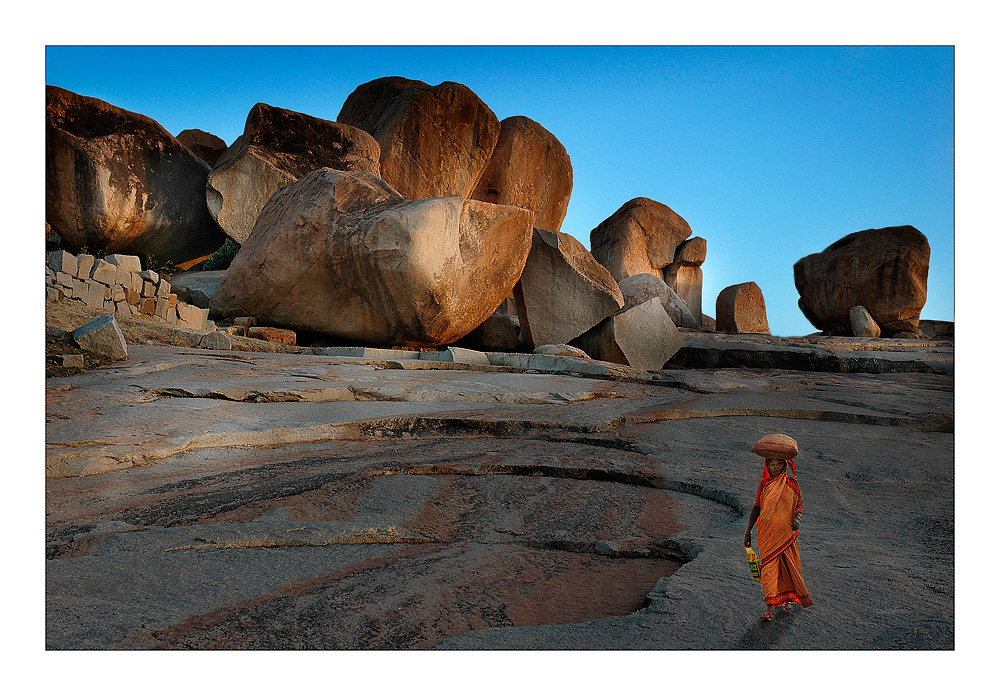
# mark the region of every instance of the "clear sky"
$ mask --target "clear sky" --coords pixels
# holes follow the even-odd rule
[[[538,121],[564,144],[573,163],[574,188],[563,230],[590,247],[589,232],[628,200],[643,195],[670,206],[690,223],[694,234],[708,239],[702,310],[714,317],[716,296],[725,286],[753,280],[763,289],[772,334],[791,336],[815,332],[798,308],[792,269],[794,262],[857,230],[910,224],[928,236],[932,251],[924,318],[954,320],[954,222],[955,66],[952,46],[831,47],[827,46],[634,47],[612,46],[199,47],[191,46],[109,47],[46,47],[45,82],[147,115],[174,134],[191,127],[213,132],[229,144],[241,133],[249,109],[259,101],[334,121],[347,96],[359,84],[391,74],[435,84],[448,80],[468,85],[501,119],[520,114]]]

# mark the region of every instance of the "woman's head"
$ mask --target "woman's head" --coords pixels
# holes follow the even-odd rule
[[[765,458],[765,465],[770,476],[776,476],[784,472],[787,466],[787,461],[783,459]]]

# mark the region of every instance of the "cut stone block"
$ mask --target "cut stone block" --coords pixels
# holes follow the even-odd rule
[[[101,259],[96,261],[95,265],[91,273],[91,278],[98,282],[109,286],[114,284],[117,276],[117,267]]]
[[[176,308],[178,319],[178,325],[199,330],[205,330],[207,327],[208,316],[209,310],[200,308],[184,303],[177,303]]]
[[[156,284],[149,280],[145,279],[142,286],[141,293],[143,297],[155,297],[156,291]]]
[[[109,286],[104,286],[104,298],[105,302],[112,300],[112,288]]]
[[[640,304],[612,315],[586,333],[570,342],[572,346],[582,349],[593,359],[622,364],[643,370],[659,370],[683,345],[680,333],[663,307],[659,299],[654,297]]]
[[[162,297],[166,298],[170,293],[170,284],[166,279],[161,278],[157,284],[155,296]]]
[[[144,280],[152,282],[155,286],[159,281],[159,275],[154,271],[148,270],[138,272],[139,277],[143,278]]]
[[[55,282],[59,285],[68,288],[73,288],[74,284],[74,277],[69,274],[61,271],[55,274]]]
[[[166,297],[157,297],[155,300],[155,305],[154,314],[162,318],[166,319],[169,306],[169,302]]]
[[[126,302],[132,305],[138,305],[142,299],[141,294],[130,288],[126,288],[124,291],[124,297]]]
[[[82,369],[85,367],[84,360],[84,356],[81,354],[70,354],[68,355],[61,355],[60,360],[61,366],[65,368],[77,368]]]
[[[53,287],[51,286],[46,288],[46,301],[57,301],[63,298],[64,294],[58,287]]]
[[[49,253],[47,260],[47,266],[55,272],[61,271],[75,276],[77,270],[78,264],[76,257],[69,253],[63,250],[57,250]]]
[[[168,303],[170,307],[176,307],[178,300],[176,293],[171,293],[167,295]]]
[[[79,327],[72,332],[73,339],[79,347],[86,351],[117,360],[127,359],[127,346],[123,335],[113,315],[108,314],[97,318]]]
[[[122,300],[115,303],[114,315],[119,319],[127,319],[131,317],[130,305]]]
[[[171,324],[177,324],[178,318],[176,306],[169,307],[167,312],[166,321]]]
[[[296,346],[296,334],[292,330],[273,327],[251,327],[247,332],[248,337],[292,346]],[[208,310],[199,310],[204,311],[207,318]]]
[[[315,347],[312,352],[317,355],[384,360],[420,359],[421,351],[413,351],[389,349],[360,347]]]
[[[141,264],[139,257],[134,255],[116,254],[112,254],[105,257],[105,261],[129,272],[139,273],[142,271]]]
[[[116,302],[121,302],[125,301],[125,291],[121,285],[115,284],[111,289],[111,299]]]
[[[469,364],[486,365],[490,364],[489,358],[485,353],[469,349],[457,347],[451,347],[442,351],[421,351],[418,359],[446,362]]]
[[[144,285],[144,280],[140,277],[138,273],[130,273],[131,280],[131,284],[130,286],[132,290],[141,295]]]
[[[74,275],[79,278],[85,280],[90,279],[95,263],[95,256],[88,254],[79,254],[76,258],[78,262],[77,270]]]
[[[89,291],[89,284],[86,280],[74,279],[71,297],[75,299],[81,299],[85,300]]]
[[[137,306],[132,304],[128,304],[128,308],[129,314],[133,317],[134,317],[138,316],[139,312],[139,310]]]
[[[98,309],[104,309],[105,291],[106,286],[96,282],[91,282],[87,284],[87,291],[84,300],[88,306]]]
[[[139,308],[139,313],[146,315],[151,315],[155,314],[155,310],[156,302],[154,298],[146,298],[140,303]]]

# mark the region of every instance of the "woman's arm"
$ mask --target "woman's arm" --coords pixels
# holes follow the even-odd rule
[[[756,504],[751,511],[750,517],[745,535],[744,542],[745,547],[751,546],[751,531],[758,519],[760,512],[760,507]]]

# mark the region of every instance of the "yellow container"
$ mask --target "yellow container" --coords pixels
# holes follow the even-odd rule
[[[746,554],[750,572],[755,581],[761,582],[761,576],[757,556],[752,547],[745,547]]]

